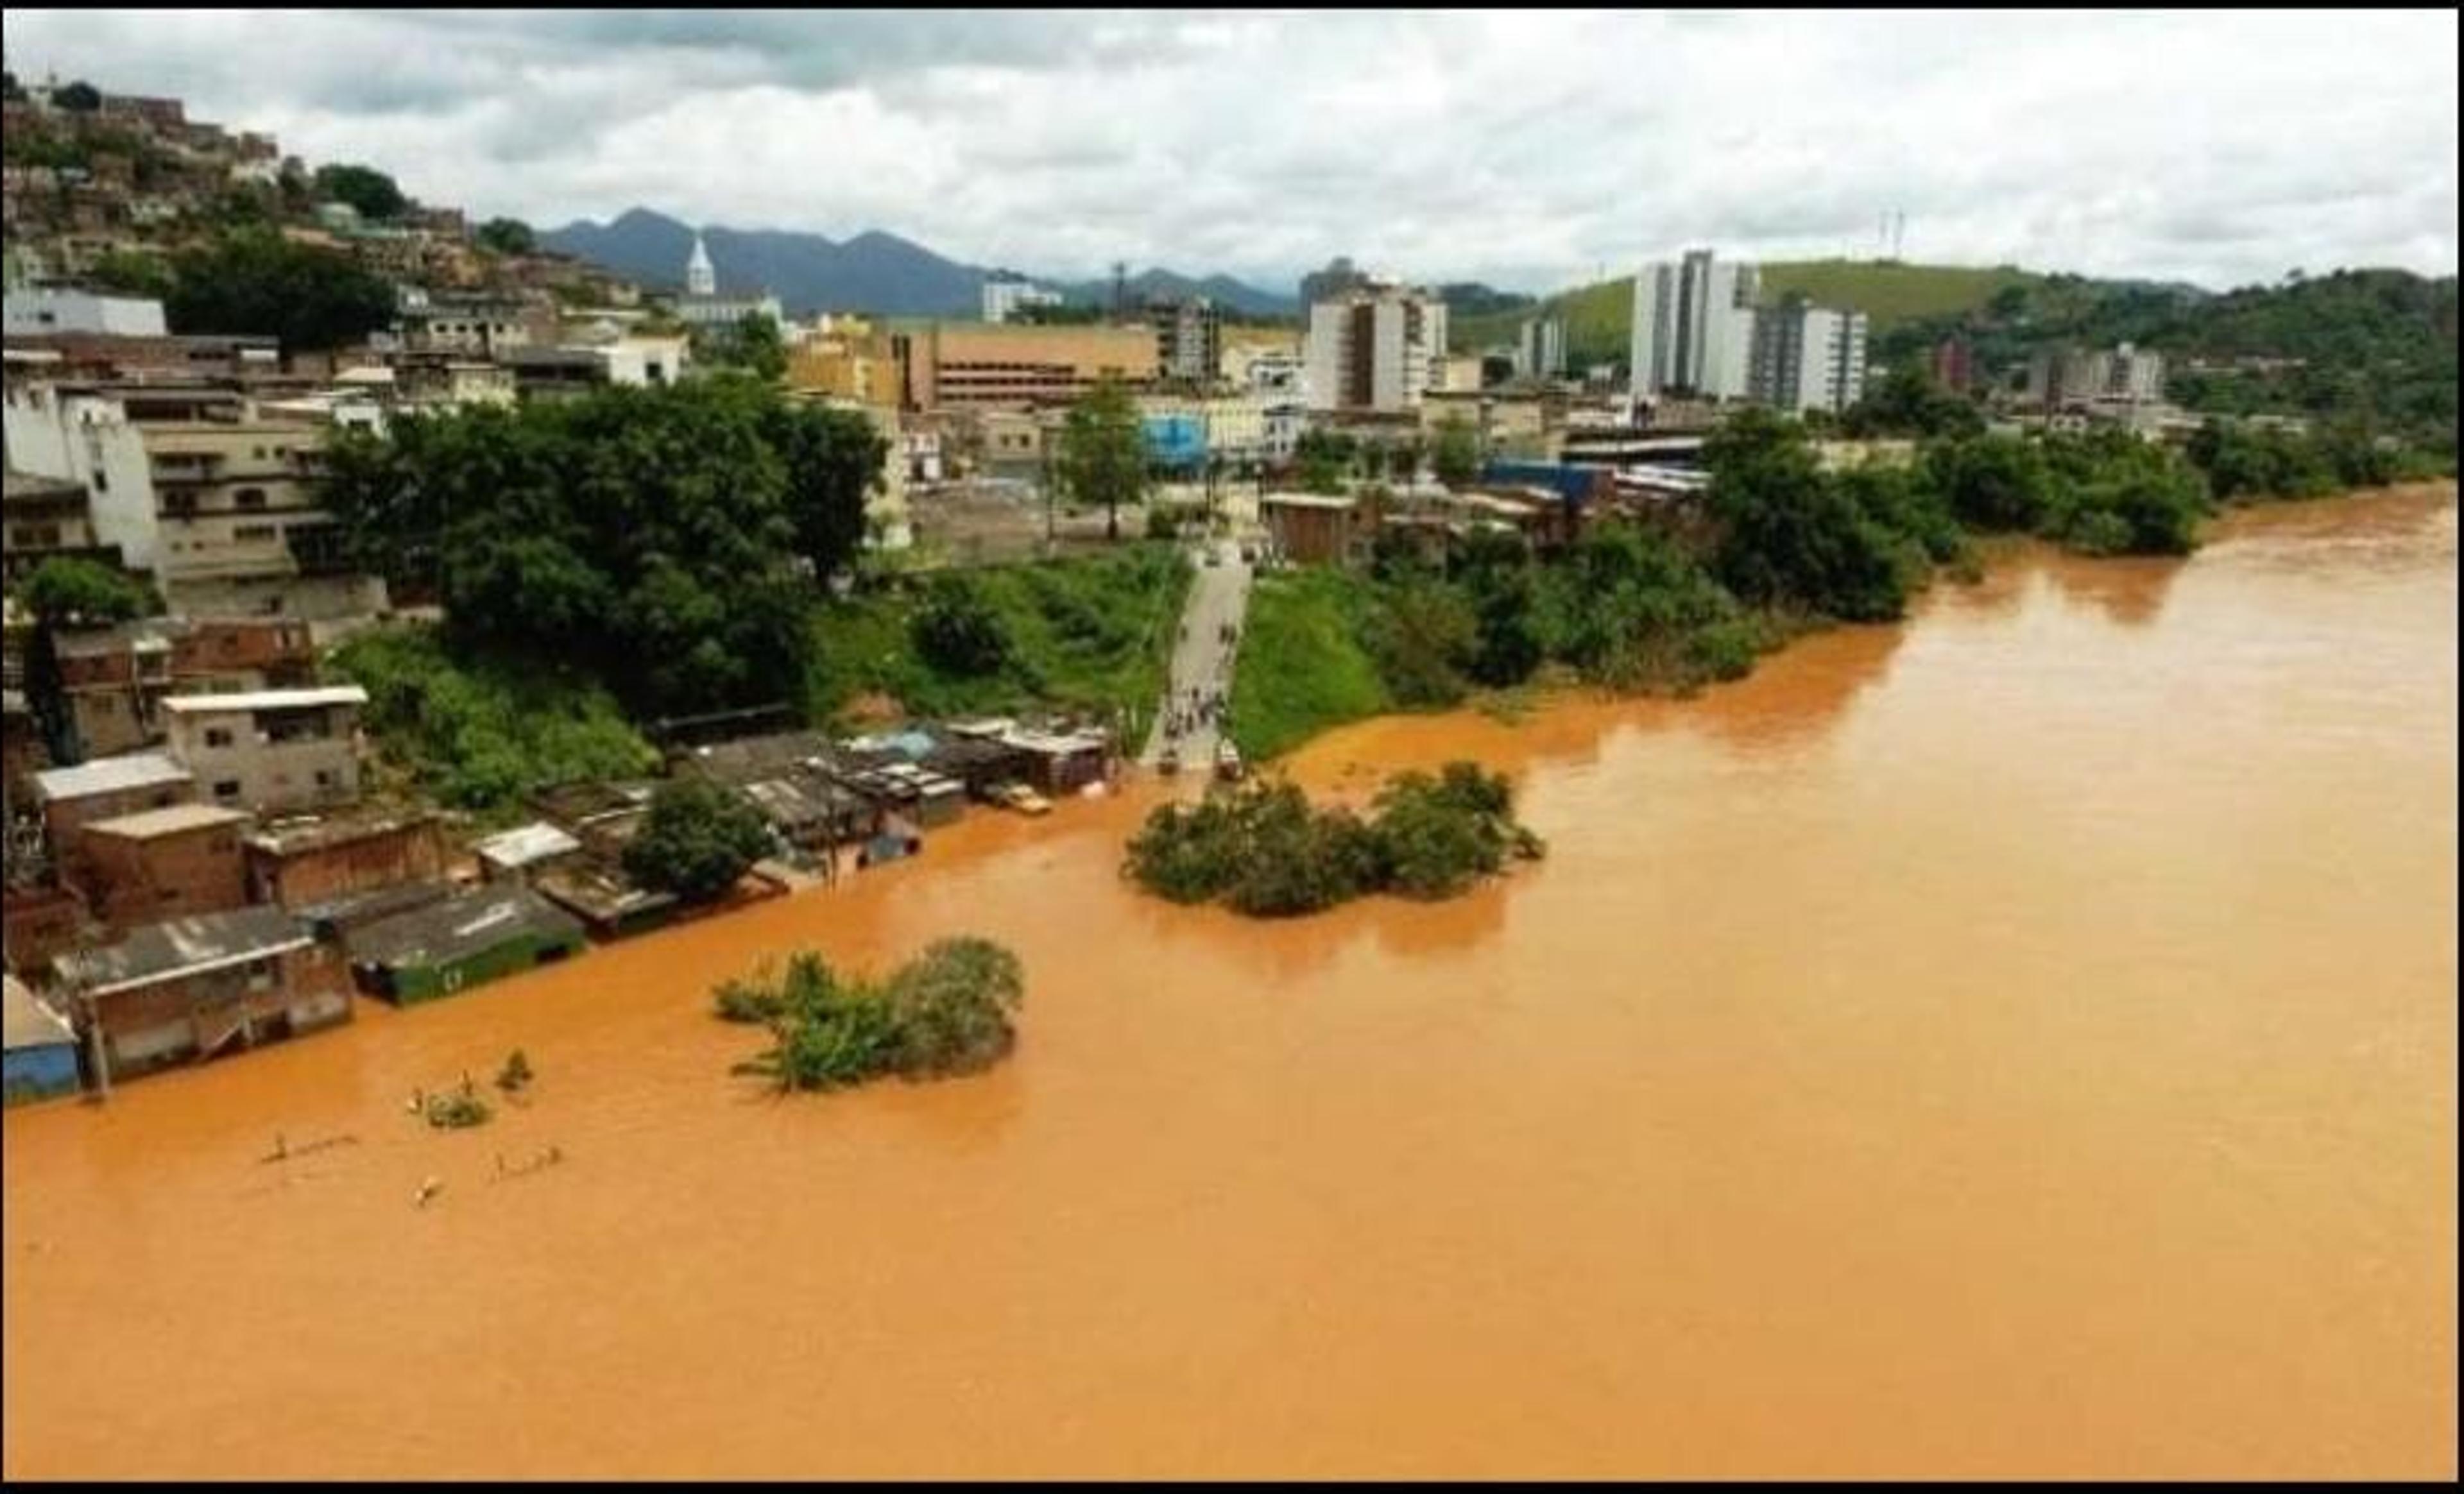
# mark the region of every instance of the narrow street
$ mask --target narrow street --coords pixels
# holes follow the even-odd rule
[[[1182,772],[1202,775],[1213,773],[1220,732],[1215,722],[1204,718],[1195,704],[1211,698],[1228,703],[1238,645],[1237,629],[1243,624],[1252,570],[1242,558],[1238,541],[1211,537],[1196,551],[1197,571],[1185,607],[1163,702],[1140,762],[1153,768],[1168,741],[1176,747]],[[1224,638],[1226,627],[1236,630],[1231,642]]]

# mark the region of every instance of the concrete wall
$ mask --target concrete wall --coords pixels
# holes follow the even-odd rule
[[[323,736],[274,742],[264,727],[276,713],[200,712],[172,714],[168,730],[170,751],[194,774],[201,801],[261,811],[314,808],[349,802],[359,796],[359,769],[354,742],[358,717],[356,706],[313,707],[324,716]]]
[[[97,917],[122,931],[164,920],[239,908],[248,902],[240,841],[241,824],[228,824],[139,837],[83,828],[85,892]]]

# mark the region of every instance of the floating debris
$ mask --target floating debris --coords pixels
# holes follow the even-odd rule
[[[430,1200],[441,1193],[444,1185],[441,1179],[431,1175],[422,1182],[414,1197],[414,1206],[424,1209]]]

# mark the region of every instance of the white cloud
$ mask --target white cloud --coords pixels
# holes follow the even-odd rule
[[[185,96],[197,116],[276,132],[296,153],[384,165],[418,196],[551,224],[642,205],[698,221],[847,234],[885,228],[960,259],[1092,276],[1117,258],[1280,284],[1339,252],[1416,276],[1547,289],[1695,243],[1746,256],[1872,252],[1880,214],[1905,211],[1909,257],[2230,283],[2365,263],[2453,274],[2457,256],[2455,13],[1749,13],[504,12],[126,13],[11,11],[7,48],[16,71],[88,77],[109,90]]]

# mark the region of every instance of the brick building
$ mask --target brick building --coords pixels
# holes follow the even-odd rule
[[[70,886],[82,886],[83,826],[94,822],[194,802],[197,790],[192,774],[161,753],[140,753],[90,761],[74,767],[53,769],[33,775],[34,797],[41,809],[45,838],[60,880]]]
[[[188,802],[90,823],[82,827],[83,892],[96,917],[117,929],[126,930],[169,918],[236,909],[249,902],[240,836],[251,818],[243,811]]]
[[[254,900],[296,909],[398,884],[433,880],[444,875],[446,857],[440,827],[433,814],[416,812],[402,814],[332,816],[305,823],[264,825],[243,838],[248,884]]]
[[[58,956],[54,967],[75,1001],[78,1022],[99,1029],[111,1078],[120,1079],[347,1021],[351,1014],[347,970],[339,952],[318,944],[295,916],[277,908],[252,908],[153,924],[106,948]]]

